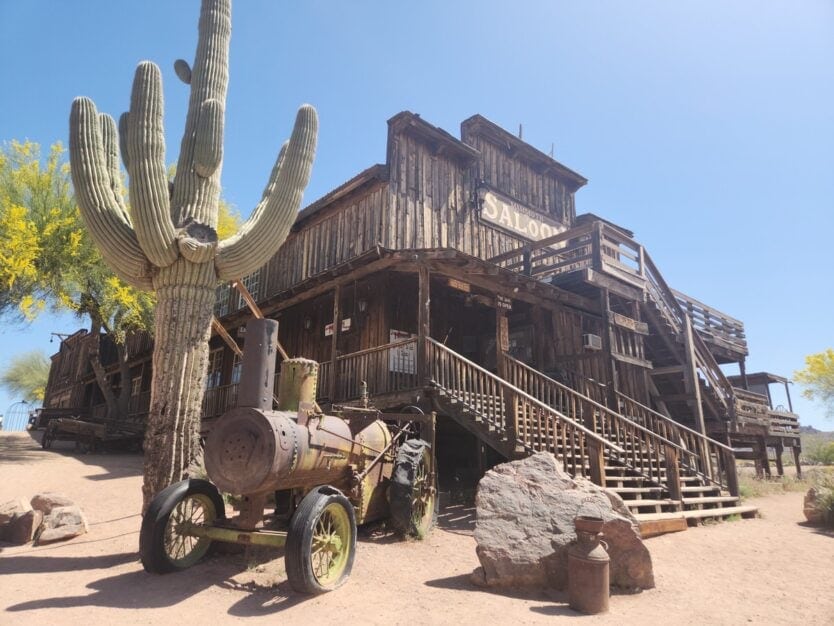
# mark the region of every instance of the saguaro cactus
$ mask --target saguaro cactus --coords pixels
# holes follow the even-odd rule
[[[311,171],[317,135],[316,110],[306,105],[300,108],[290,140],[282,147],[260,202],[236,235],[218,243],[216,231],[219,198],[225,101],[228,81],[228,52],[231,27],[230,0],[203,0],[201,11],[198,42],[193,71],[184,60],[175,62],[176,74],[191,88],[187,116],[175,178],[171,183],[166,175],[161,74],[153,62],[141,62],[135,72],[129,111],[121,116],[118,133],[112,117],[98,113],[91,99],[78,98],[73,102],[70,120],[70,152],[72,176],[82,215],[104,258],[116,274],[131,285],[156,292],[155,339],[150,409],[145,437],[144,496],[145,507],[159,490],[182,477],[200,455],[199,438],[200,415],[208,357],[208,343],[217,281],[234,279],[257,270],[277,251],[292,225]],[[122,197],[119,166],[120,151],[129,176],[129,208]]]

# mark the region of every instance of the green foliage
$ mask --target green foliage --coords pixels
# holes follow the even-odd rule
[[[812,448],[805,452],[805,457],[809,463],[823,465],[834,465],[834,442],[829,442],[827,443],[819,443]]]
[[[794,374],[794,380],[804,387],[803,396],[809,399],[821,402],[825,408],[828,417],[834,417],[834,349],[829,348],[822,352],[810,355],[805,358],[805,367]]]
[[[4,387],[15,397],[31,402],[43,402],[45,388],[48,380],[50,361],[41,351],[35,350],[12,357],[10,364],[0,374],[0,384]]]
[[[84,226],[72,192],[69,167],[64,158],[64,149],[60,143],[54,144],[46,157],[42,158],[40,147],[36,143],[14,141],[0,148],[0,314],[7,316],[21,315],[30,320],[46,309],[69,310],[81,317],[88,316],[94,327],[104,328],[119,342],[127,331],[152,328],[153,296],[132,288],[116,277],[105,264]]]

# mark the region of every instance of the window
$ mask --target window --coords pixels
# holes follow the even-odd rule
[[[230,285],[226,282],[225,284],[218,286],[216,290],[216,299],[214,307],[214,313],[215,317],[220,318],[229,313],[230,293]]]
[[[206,388],[211,389],[220,386],[222,375],[223,348],[218,348],[210,352],[208,370],[206,381]]]
[[[238,384],[240,381],[242,370],[242,360],[239,355],[235,354],[233,364],[231,375],[231,384]]]
[[[142,376],[140,375],[132,378],[131,383],[131,396],[136,396],[140,395],[142,386]]]
[[[251,295],[256,302],[260,298],[260,276],[261,270],[259,269],[251,274],[243,278],[241,282]],[[238,301],[237,310],[247,306],[243,297],[239,293],[237,303]]]

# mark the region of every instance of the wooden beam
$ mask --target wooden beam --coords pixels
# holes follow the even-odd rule
[[[701,399],[700,386],[696,365],[696,360],[691,322],[688,316],[685,316],[686,366],[686,372],[684,376],[684,382],[687,393],[693,395],[692,407],[695,412],[696,423],[698,430],[703,434],[707,436]]]
[[[338,340],[340,328],[340,323],[339,319],[340,315],[341,285],[337,284],[334,290],[333,315],[332,313],[333,332],[331,342],[331,371],[328,391],[331,403],[337,401],[336,393],[338,374]]]
[[[420,264],[418,268],[418,294],[417,311],[418,315],[417,378],[422,384],[427,384],[431,369],[428,361],[427,338],[431,336],[430,319],[430,273],[427,265]]]

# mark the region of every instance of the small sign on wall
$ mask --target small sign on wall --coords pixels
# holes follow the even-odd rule
[[[500,350],[503,352],[509,352],[510,345],[509,336],[509,319],[504,315],[502,315],[498,318],[499,322],[499,332]]]
[[[346,332],[350,330],[352,326],[352,318],[346,318],[341,321],[340,332]],[[334,324],[331,322],[325,326],[324,332],[325,338],[333,335],[334,328]]]
[[[449,287],[467,293],[471,292],[471,288],[470,284],[453,278],[449,278],[448,283]]]
[[[512,299],[508,297],[501,295],[496,295],[495,304],[496,308],[506,310],[512,310]]]

